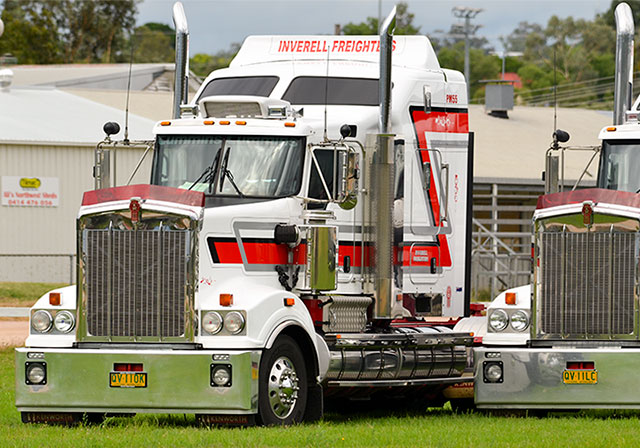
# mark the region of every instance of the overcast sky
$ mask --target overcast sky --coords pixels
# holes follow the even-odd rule
[[[241,43],[246,36],[258,34],[333,34],[335,24],[357,23],[365,20],[367,16],[377,17],[380,0],[182,0],[189,25],[191,54],[202,53],[213,53],[227,49],[235,42]],[[453,17],[451,10],[453,6],[465,6],[484,9],[472,22],[482,26],[477,34],[487,38],[498,52],[502,49],[498,40],[499,36],[508,35],[522,20],[545,25],[552,14],[564,18],[569,17],[591,19],[608,8],[612,0],[407,0],[409,11],[415,15],[413,24],[420,27],[420,31],[428,35],[437,30],[449,30],[451,24],[459,20]],[[158,22],[173,25],[171,13],[174,0],[144,0],[139,6],[138,23],[142,24],[148,22]],[[381,0],[382,15],[386,16],[396,2]]]

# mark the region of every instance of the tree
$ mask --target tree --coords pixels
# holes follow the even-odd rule
[[[200,53],[194,55],[190,60],[190,68],[197,76],[205,77],[211,73],[214,70],[227,67],[240,49],[240,44],[236,43],[233,43],[229,50],[224,50],[212,55]]]
[[[134,62],[141,63],[166,62],[174,61],[175,33],[168,25],[158,26],[163,24],[150,23],[136,28],[133,34],[130,38],[134,53]],[[167,31],[164,27],[169,28]]]
[[[419,33],[420,27],[413,26],[414,15],[408,11],[408,4],[404,2],[400,2],[397,4],[396,15],[396,25],[394,34],[399,35],[415,35]],[[350,22],[342,27],[342,34],[347,35],[374,35],[378,34],[378,18],[371,17],[367,17],[365,22],[355,23]]]
[[[0,42],[0,51],[14,53],[21,63],[86,62],[109,62],[128,59],[124,53],[126,46],[126,35],[132,31],[135,21],[138,0],[4,0],[2,17],[7,29]]]

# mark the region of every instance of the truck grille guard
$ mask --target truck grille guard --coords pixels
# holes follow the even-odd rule
[[[539,232],[536,237],[537,254],[539,265],[534,267],[535,290],[534,295],[535,317],[537,321],[535,328],[537,339],[603,340],[620,339],[638,339],[637,319],[638,311],[638,253],[640,249],[640,235],[636,221],[626,220],[623,226],[618,218],[618,223],[600,224],[589,229],[573,225],[561,224],[557,218],[554,222],[538,223]],[[581,222],[583,216],[577,215]]]
[[[132,224],[127,210],[113,212],[84,216],[78,220],[78,251],[79,255],[78,308],[79,324],[77,337],[79,342],[114,342],[177,343],[193,341],[195,328],[194,298],[197,257],[197,222],[184,216],[164,213],[148,213],[148,218]]]

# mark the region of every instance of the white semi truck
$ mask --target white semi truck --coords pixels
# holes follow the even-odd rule
[[[613,125],[601,130],[600,162],[596,189],[553,192],[540,197],[533,218],[532,262],[532,284],[508,291],[500,295],[488,309],[488,326],[484,346],[474,349],[475,367],[475,404],[481,408],[540,409],[640,408],[640,380],[637,374],[640,363],[640,282],[640,127],[638,119],[640,99],[631,105],[634,25],[631,9],[622,2],[615,10],[617,29],[616,66]],[[555,132],[555,149],[548,152],[547,179],[549,187],[559,184],[549,173],[558,173],[557,154],[563,150],[556,144],[569,139],[565,132]]]
[[[16,405],[25,422],[71,422],[83,414],[190,413],[209,423],[285,424],[321,418],[324,397],[402,396],[438,400],[447,386],[460,382],[471,337],[444,326],[468,314],[472,139],[468,129],[466,83],[461,73],[441,68],[426,36],[392,37],[395,10],[386,20],[380,36],[249,36],[229,68],[212,72],[189,103],[186,98],[187,26],[181,3],[173,6],[177,36],[175,117],[156,124],[150,184],[113,186],[110,180],[108,141],[98,148],[94,170],[97,190],[85,192],[77,220],[77,285],[55,290],[42,297],[31,310],[30,333],[24,348],[16,349]]]

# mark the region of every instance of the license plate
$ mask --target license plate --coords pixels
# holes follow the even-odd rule
[[[135,388],[143,388],[147,387],[147,372],[111,372],[109,375],[110,387]]]
[[[596,384],[598,381],[598,374],[597,370],[564,370],[562,377],[564,384]]]

